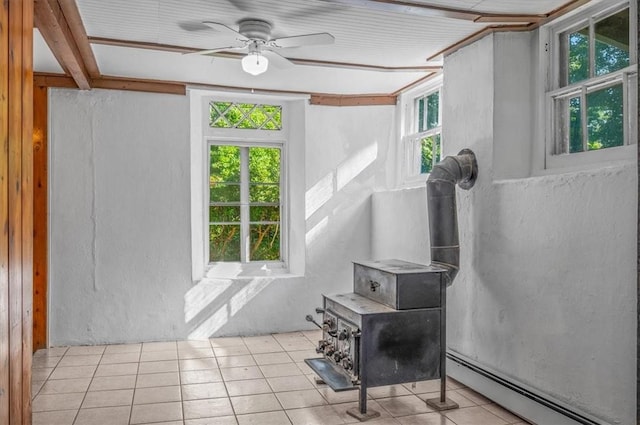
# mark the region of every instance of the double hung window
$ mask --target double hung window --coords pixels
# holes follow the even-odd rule
[[[552,63],[550,68],[552,79],[551,90],[547,92],[547,105],[550,112],[547,139],[547,158],[567,154],[580,154],[633,144],[635,139],[637,98],[636,38],[634,21],[636,16],[629,3],[625,3],[599,5],[597,10],[591,9],[553,27],[545,49],[551,53]]]
[[[403,139],[404,158],[403,171],[405,181],[418,180],[420,176],[431,172],[432,168],[441,159],[442,145],[441,100],[441,79],[417,94],[407,94],[403,103],[405,110],[405,129]]]

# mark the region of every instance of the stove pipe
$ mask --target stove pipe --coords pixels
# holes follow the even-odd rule
[[[434,166],[427,181],[427,200],[432,264],[447,268],[447,286],[451,285],[459,269],[459,241],[458,232],[455,187],[457,183],[462,189],[468,190],[474,185],[478,172],[475,155],[470,149],[464,149],[455,156],[448,156]]]

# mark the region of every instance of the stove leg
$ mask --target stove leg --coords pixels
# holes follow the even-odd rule
[[[440,390],[440,397],[426,400],[427,405],[437,411],[449,410],[459,408],[458,404],[452,400],[446,398],[446,286],[441,283],[441,302],[440,337],[440,373],[441,377]]]
[[[446,376],[441,377],[440,398],[427,399],[426,402],[427,405],[437,411],[449,410],[458,408],[459,406],[457,403],[450,399],[446,398]]]
[[[359,408],[349,408],[346,413],[362,422],[379,417],[380,413],[376,411],[371,410],[367,411],[367,401],[366,386],[361,385],[359,391]]]

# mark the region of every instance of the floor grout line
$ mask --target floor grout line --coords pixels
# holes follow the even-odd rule
[[[277,374],[273,378],[284,378],[280,381],[284,381],[286,377],[301,376],[309,379],[310,373],[299,365],[300,362],[295,360],[291,353],[297,351],[299,352],[307,350],[302,342],[303,341],[314,344],[311,333],[305,334],[301,332],[297,335],[294,333],[287,333],[286,336],[281,334],[274,334],[262,336],[269,346],[265,347],[260,347],[261,342],[257,339],[253,340],[247,340],[251,342],[249,345],[243,337],[239,340],[237,345],[221,346],[216,346],[215,348],[230,348],[227,350],[221,350],[219,351],[225,354],[232,353],[235,351],[232,347],[237,347],[241,346],[245,348],[249,356],[246,360],[252,359],[250,360],[255,364],[251,366],[229,366],[231,367],[246,368],[255,366],[259,373],[260,378],[252,378],[234,379],[236,376],[227,376],[232,379],[230,380],[226,378],[222,375],[221,358],[226,357],[243,356],[246,354],[232,354],[228,356],[219,356],[215,354],[214,345],[215,338],[208,339],[208,344],[206,343],[201,344],[197,343],[191,345],[187,342],[179,341],[169,341],[173,346],[174,348],[156,351],[171,351],[175,350],[176,354],[178,381],[179,399],[182,419],[174,421],[177,425],[179,423],[185,425],[189,419],[186,418],[185,402],[190,400],[185,400],[185,396],[183,390],[183,385],[189,385],[185,383],[183,379],[183,373],[187,371],[183,367],[183,361],[190,360],[196,361],[193,365],[184,365],[186,366],[194,366],[198,368],[203,367],[215,367],[215,371],[221,376],[205,377],[203,377],[204,381],[203,384],[208,384],[210,379],[220,379],[220,381],[215,381],[222,383],[225,393],[225,397],[213,397],[213,399],[220,398],[225,398],[229,404],[230,408],[230,414],[235,420],[237,425],[240,422],[239,416],[245,416],[243,415],[239,415],[234,406],[232,401],[232,397],[229,393],[229,382],[253,380],[262,379],[267,385],[265,389],[269,392],[253,394],[241,394],[247,397],[247,400],[242,400],[250,403],[250,401],[252,396],[264,396],[258,399],[265,400],[264,394],[269,394],[276,399],[277,403],[272,405],[275,409],[277,405],[279,410],[272,410],[268,407],[264,407],[267,411],[259,411],[251,413],[247,413],[247,415],[256,415],[273,413],[273,417],[279,417],[282,419],[286,419],[291,424],[295,423],[294,420],[297,421],[306,414],[313,414],[304,411],[306,410],[312,413],[314,408],[318,412],[332,412],[341,417],[345,414],[335,407],[347,403],[355,403],[352,401],[342,401],[342,399],[334,399],[333,403],[330,402],[331,397],[323,391],[316,385],[312,383],[313,391],[321,396],[316,402],[322,399],[325,404],[317,406],[306,406],[307,404],[314,404],[312,403],[305,403],[305,406],[292,408],[286,409],[281,401],[262,368],[262,367],[269,368],[269,366],[288,365],[298,369],[301,374],[280,376],[280,374],[286,372],[278,369],[273,371]],[[388,403],[382,403],[379,407],[384,416],[389,415],[389,423],[398,424],[403,423],[407,420],[401,420],[400,418],[410,417],[427,413],[438,413],[441,418],[447,418],[449,424],[457,425],[456,421],[443,413],[435,412],[423,412],[417,413],[411,404],[399,407],[391,407],[392,400],[400,398],[404,395],[409,395],[413,398],[423,401],[419,396],[423,393],[418,394],[414,393],[408,386],[410,383],[406,385],[401,385],[404,389],[408,390],[410,394],[398,394],[390,392],[389,395],[378,399],[369,399],[377,401],[384,399]],[[505,414],[499,413],[503,410],[490,410],[487,406],[495,405],[498,409],[500,406],[488,400],[487,404],[483,404],[469,400],[474,406],[466,406],[459,409],[461,410],[474,408],[476,412],[484,412],[479,414],[496,418],[496,423],[512,424],[521,423],[526,424],[527,422],[516,415],[512,414],[514,417],[506,415],[510,413],[507,409]],[[71,419],[71,422],[65,422],[66,425],[79,424],[80,414],[84,404],[89,394],[91,386],[94,382],[98,374],[98,370],[102,364],[106,354],[118,354],[118,350],[114,353],[109,352],[109,345],[105,345],[104,349],[100,352],[100,357],[90,378],[88,386],[82,395],[82,399],[80,404],[73,416],[73,420],[69,415],[68,419]],[[141,343],[138,351],[137,352],[137,360],[134,383],[133,386],[131,399],[129,405],[129,412],[127,424],[130,424],[133,419],[133,408],[135,405],[135,397],[138,390],[138,386],[141,375],[140,371],[141,371],[144,343]],[[34,399],[42,393],[42,389],[58,369],[63,362],[63,360],[69,351],[69,346],[60,357],[51,371],[38,390],[32,398]],[[107,363],[104,365],[114,366],[113,370],[108,369],[109,373],[117,373],[112,376],[125,376],[116,374],[130,369],[126,368],[121,370],[117,369],[117,365],[122,363]],[[456,392],[460,390],[474,391],[460,384],[460,387],[453,388],[449,388],[449,391],[457,393],[461,397],[467,398],[461,393]],[[199,382],[198,372],[208,373],[209,369],[189,369],[193,372],[195,380]],[[174,404],[177,402],[171,401],[156,402],[144,403],[140,405],[170,404]],[[286,391],[281,391],[281,393],[293,393],[302,391],[304,390],[290,390]],[[172,409],[168,411],[174,412],[177,418],[178,406],[170,408]],[[289,360],[285,363],[270,363],[273,361],[280,360],[284,360],[285,358]],[[44,415],[47,411],[43,412],[38,412],[40,420],[47,417]],[[174,384],[170,385],[163,385],[148,388],[161,388],[176,385]],[[125,405],[120,406],[99,406],[97,407],[116,408],[121,408]],[[198,365],[197,360],[203,360],[208,364]],[[157,422],[149,422],[149,424],[156,423],[164,423],[152,417],[148,419],[153,419]],[[297,382],[295,385],[291,385],[286,388],[298,388]],[[194,356],[196,357],[186,359],[180,358],[183,356]],[[55,394],[77,394],[79,391],[72,393],[52,393]],[[232,360],[224,363],[228,365],[236,360]],[[296,358],[301,357],[301,353],[296,353]],[[106,391],[103,396],[109,396],[109,391]],[[260,362],[268,362],[262,365],[258,364],[260,358]],[[161,354],[156,355],[159,358],[165,357]],[[271,346],[273,340],[278,344]],[[151,362],[158,361],[166,361],[164,360],[152,360]],[[275,412],[282,412],[285,414],[279,413],[275,416]],[[82,352],[80,349],[73,352]],[[163,365],[159,370],[166,368]],[[154,371],[153,373],[166,373]],[[284,352],[284,357],[279,354]],[[211,419],[209,418],[201,418],[204,420]],[[314,348],[308,348],[309,352]],[[207,359],[213,359],[212,363]],[[429,388],[430,384],[423,388]],[[124,360],[124,357],[117,360]],[[85,354],[75,354],[76,356]],[[176,399],[172,395],[171,399]],[[328,408],[331,410],[326,410],[323,408]],[[241,349],[237,349],[237,351],[242,351]],[[200,397],[195,400],[201,400]],[[202,400],[208,400],[206,397]],[[63,378],[66,379],[74,379],[72,378]],[[217,391],[221,388],[218,386]],[[312,394],[310,390],[308,394]],[[455,418],[459,420],[459,416]],[[150,356],[153,359],[154,355]],[[270,351],[272,350],[279,350],[277,351]],[[150,370],[154,369],[152,366]],[[248,374],[242,376],[249,376]],[[409,403],[408,398],[406,402]],[[122,410],[119,411],[124,414]],[[87,355],[94,355],[92,354],[86,354]],[[113,360],[111,357],[109,360]],[[61,413],[63,410],[59,410]],[[286,384],[286,382],[281,383]],[[159,397],[158,399],[163,399]],[[83,362],[84,360],[79,361]]]

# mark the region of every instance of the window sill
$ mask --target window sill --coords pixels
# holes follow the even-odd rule
[[[535,172],[534,175],[539,175],[558,174],[566,172],[589,170],[600,168],[617,164],[635,161],[637,157],[637,144],[630,145],[600,150],[568,154],[548,156],[546,168]]]
[[[285,263],[279,262],[264,262],[250,263],[228,262],[221,262],[219,263],[212,263],[206,266],[204,278],[214,279],[219,278],[228,279],[259,278],[263,277],[278,278],[301,277],[290,272]]]

